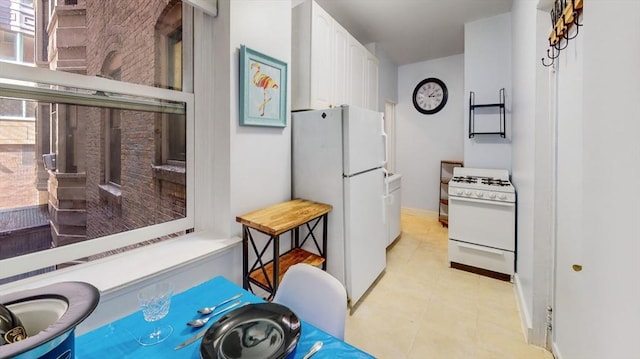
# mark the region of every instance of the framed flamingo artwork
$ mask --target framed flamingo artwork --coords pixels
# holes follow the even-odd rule
[[[253,50],[242,45],[240,49],[240,125],[253,126],[286,127],[287,99],[287,64],[281,61]]]

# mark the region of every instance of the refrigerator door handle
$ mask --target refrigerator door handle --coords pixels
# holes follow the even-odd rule
[[[384,157],[382,165],[384,166],[385,165],[388,163],[388,138],[387,134],[383,131],[382,132],[382,136],[384,148]]]
[[[388,197],[388,194],[382,196],[383,205],[382,206],[382,214],[383,222],[386,226],[387,220],[387,213],[386,215],[387,210],[386,209],[389,196]]]
[[[384,176],[384,185],[385,183],[384,196],[386,198],[388,198],[390,193],[389,188],[389,173],[386,168],[382,167],[383,172]]]

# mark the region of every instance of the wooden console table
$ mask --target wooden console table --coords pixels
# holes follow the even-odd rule
[[[295,199],[290,201],[277,204],[236,217],[236,221],[242,224],[243,228],[243,288],[252,291],[251,284],[255,284],[269,293],[268,301],[273,297],[284,274],[290,266],[299,263],[306,263],[316,266],[322,265],[322,269],[326,271],[327,235],[327,215],[333,209],[331,205],[324,204],[302,199]],[[280,235],[292,230],[291,249],[287,252],[280,254]],[[252,230],[262,233],[270,237],[267,243],[259,250],[252,235]],[[313,253],[301,248],[311,237],[317,253]],[[273,260],[265,263],[262,258],[270,246],[273,246]],[[322,245],[319,244],[314,232],[319,223],[322,223]],[[249,267],[249,244],[257,258],[253,264]],[[301,242],[299,236],[299,228],[306,225],[308,232]]]

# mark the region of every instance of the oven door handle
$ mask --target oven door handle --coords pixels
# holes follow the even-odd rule
[[[481,251],[498,255],[503,255],[505,251],[497,249],[488,247],[487,247],[476,245],[460,242],[455,243],[460,247],[465,248]]]
[[[515,206],[515,202],[504,202],[489,200],[484,200],[472,198],[461,197],[449,196],[449,201],[454,201],[469,202],[487,204],[512,207]]]

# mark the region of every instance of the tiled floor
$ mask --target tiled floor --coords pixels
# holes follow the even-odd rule
[[[549,352],[541,348],[526,344],[521,327],[513,284],[450,268],[447,259],[447,229],[442,227],[436,219],[410,211],[402,211],[402,235],[387,251],[387,270],[347,319],[345,340],[381,359],[424,359],[428,358],[447,359],[463,358],[468,359],[502,358],[507,359],[554,358]]]

